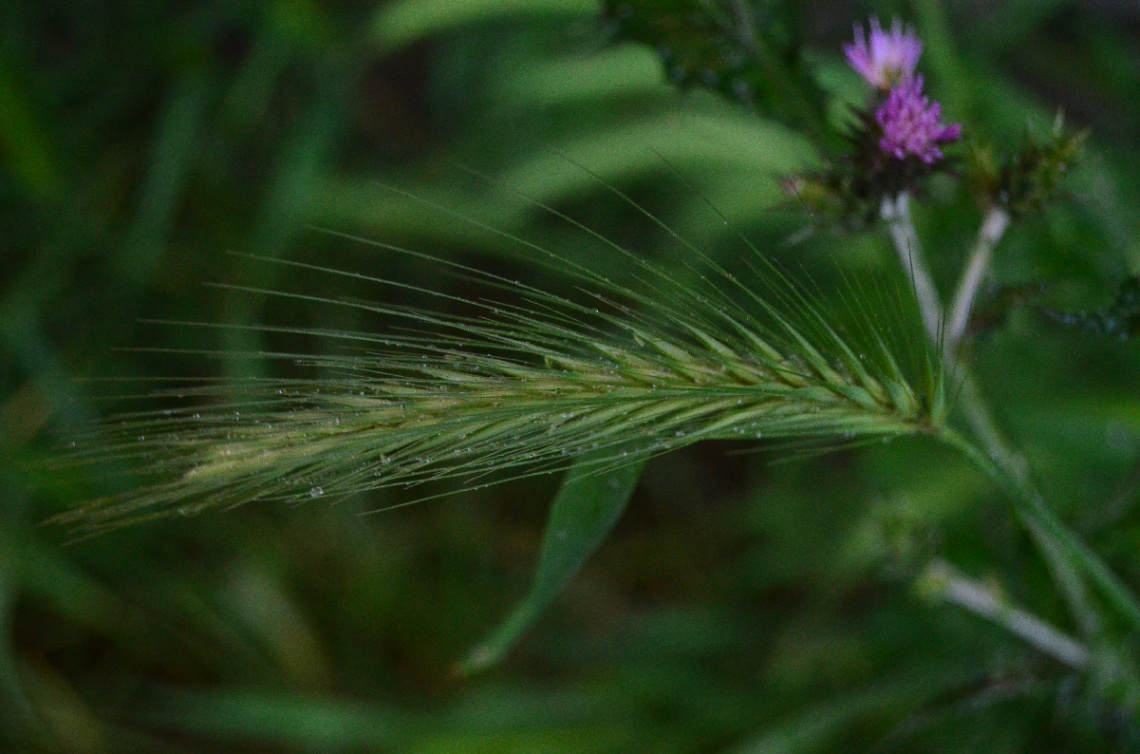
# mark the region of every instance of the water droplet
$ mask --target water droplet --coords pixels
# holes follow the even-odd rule
[[[309,493],[311,497],[316,498],[322,496],[324,492],[321,486],[314,486],[310,489]]]

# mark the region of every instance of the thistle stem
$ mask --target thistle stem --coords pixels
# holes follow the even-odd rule
[[[968,264],[961,278],[951,305],[947,331],[945,337],[945,353],[954,355],[965,332],[978,288],[988,268],[993,249],[1005,232],[1011,222],[1007,211],[995,206],[988,211],[980,229],[978,237],[970,254]]]
[[[1074,616],[1086,635],[1095,636],[1100,632],[1100,622],[1090,601],[1081,574],[1087,576],[1136,630],[1140,630],[1140,605],[1129,589],[1108,567],[1103,560],[1073,533],[1047,504],[1033,483],[1024,460],[1009,447],[989,412],[967,365],[958,360],[952,350],[941,350],[946,365],[960,374],[961,386],[958,404],[984,451],[946,427],[940,434],[941,439],[961,451],[1007,493],[1017,514],[1034,540],[1063,592]],[[921,255],[921,248],[909,209],[909,196],[903,191],[896,198],[884,200],[881,211],[902,265],[911,275],[924,326],[931,341],[937,349],[941,341],[943,312],[938,294]],[[990,239],[972,256],[985,255],[977,264],[976,278],[980,280],[993,247],[1008,221],[994,219],[989,229],[983,228],[980,239]],[[977,282],[967,285],[976,290]]]
[[[934,560],[920,577],[920,584],[934,596],[961,607],[1004,628],[1013,634],[1023,639],[1040,651],[1077,670],[1086,670],[1091,662],[1090,652],[1085,646],[1041,619],[1000,599],[982,584],[965,576],[944,560]]]
[[[943,311],[939,295],[924,261],[920,244],[910,211],[909,193],[901,191],[896,197],[884,199],[881,209],[881,216],[887,224],[893,243],[903,268],[911,278],[926,331],[932,342],[940,343]]]

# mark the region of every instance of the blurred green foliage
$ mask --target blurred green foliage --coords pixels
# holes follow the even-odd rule
[[[519,648],[489,674],[463,678],[453,668],[527,589],[556,479],[536,479],[362,518],[355,514],[400,502],[392,493],[287,511],[271,505],[142,526],[72,545],[42,519],[124,482],[47,466],[93,418],[168,401],[145,397],[161,378],[225,379],[289,368],[248,354],[332,348],[318,336],[241,329],[256,323],[342,329],[369,326],[336,308],[201,284],[219,282],[333,298],[376,296],[361,283],[322,279],[226,252],[306,261],[461,294],[466,283],[313,226],[448,255],[554,290],[561,285],[482,224],[516,233],[602,272],[621,273],[608,249],[534,205],[543,201],[654,260],[684,269],[684,248],[596,180],[612,183],[728,265],[741,251],[736,231],[830,287],[837,267],[894,272],[892,254],[878,236],[821,236],[786,244],[805,222],[780,195],[777,177],[815,164],[808,142],[783,126],[697,90],[679,94],[650,48],[612,44],[594,2],[461,0],[103,3],[45,1],[0,4],[0,735],[20,751],[801,752],[1136,751],[1139,728],[1112,696],[974,616],[911,594],[910,582],[935,553],[1004,589],[1014,602],[1072,632],[1042,563],[990,485],[943,449],[917,440],[771,465],[788,451],[709,443],[650,464],[615,534]],[[1027,124],[1046,134],[1057,107],[1091,135],[1068,202],[1008,233],[994,262],[997,286],[1041,284],[1050,307],[1095,311],[1140,261],[1140,17],[1128,3],[942,1],[835,3],[798,6],[794,15],[823,89],[842,99],[853,89],[838,48],[868,12],[913,18],[926,41],[929,85],[954,119],[1001,149],[1015,150]],[[1140,418],[1138,345],[1065,330],[1024,307],[975,343],[977,369],[1005,425],[1060,510],[1131,584],[1140,586]],[[940,284],[951,286],[981,212],[950,182],[935,185],[917,219]],[[229,329],[182,327],[174,322],[230,323]]]

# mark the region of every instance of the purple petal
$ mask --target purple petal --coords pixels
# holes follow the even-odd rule
[[[844,52],[851,67],[873,86],[885,91],[897,82],[913,77],[922,51],[922,44],[912,27],[906,26],[898,19],[894,19],[890,30],[884,30],[877,17],[872,17],[869,23],[870,31],[868,35],[859,24],[855,26],[854,42],[843,46]]]
[[[909,156],[916,156],[928,165],[945,158],[938,145],[956,140],[961,134],[961,124],[945,125],[941,123],[941,105],[924,97],[922,91],[924,82],[922,76],[904,80],[891,89],[886,100],[874,115],[883,132],[879,145],[882,150],[898,159],[905,159]]]

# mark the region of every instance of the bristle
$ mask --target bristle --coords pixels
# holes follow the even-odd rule
[[[259,381],[230,386],[227,405],[117,418],[103,430],[113,439],[84,458],[89,461],[136,459],[147,482],[130,493],[97,501],[57,518],[94,531],[158,514],[234,505],[259,499],[294,500],[342,496],[380,487],[413,487],[432,480],[458,479],[461,487],[539,470],[557,470],[588,449],[623,447],[612,463],[627,463],[707,439],[782,438],[865,438],[928,431],[935,418],[926,408],[940,402],[927,392],[941,381],[928,374],[905,374],[876,324],[864,318],[857,329],[873,335],[877,358],[858,358],[871,350],[843,339],[812,297],[781,273],[757,281],[771,296],[750,292],[752,311],[727,296],[717,284],[741,285],[716,268],[700,290],[672,280],[663,270],[642,266],[658,280],[660,298],[606,284],[606,296],[638,302],[638,312],[624,306],[594,307],[520,286],[529,307],[465,300],[485,317],[457,318],[406,308],[330,301],[323,303],[364,308],[413,322],[417,333],[330,333],[349,342],[364,341],[368,353],[305,358],[309,366],[330,376],[305,380]],[[219,393],[218,386],[193,391],[202,399]],[[312,272],[347,274],[309,266]],[[305,300],[303,294],[274,293]]]

